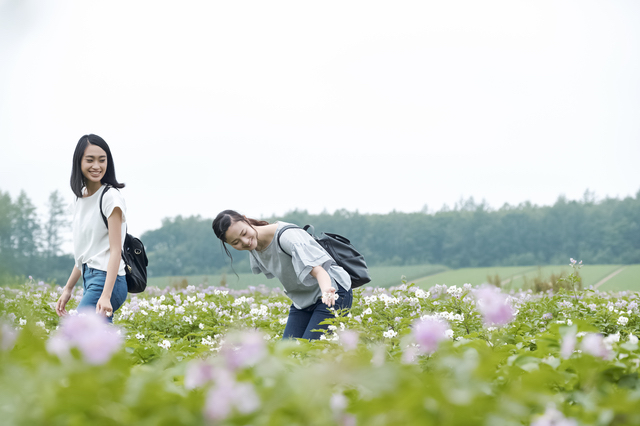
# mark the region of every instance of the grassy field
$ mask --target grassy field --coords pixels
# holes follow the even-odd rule
[[[424,288],[428,288],[436,284],[459,285],[466,283],[477,285],[487,282],[487,277],[498,275],[504,288],[511,289],[521,289],[528,281],[530,285],[535,277],[549,278],[553,274],[558,275],[562,273],[568,274],[572,271],[570,265],[550,265],[546,266],[469,268],[446,271],[412,281]],[[597,288],[603,291],[610,291],[631,290],[640,291],[640,265],[586,265],[580,271],[584,288],[595,286],[611,274],[622,268],[624,269]]]
[[[234,273],[221,275],[202,275],[167,277],[159,277],[149,278],[148,283],[157,287],[196,285],[203,283],[216,286],[225,285],[229,288],[234,289],[241,289],[262,284],[268,287],[279,287],[281,283],[276,279],[268,279],[263,275],[256,275],[249,273],[240,273],[237,278]],[[374,267],[370,268],[370,273],[372,280],[370,285],[382,287],[386,287],[400,285],[402,276],[405,276],[407,280],[412,280],[429,275],[432,275],[448,269],[447,267],[439,265],[412,265],[410,266],[390,266]]]
[[[640,265],[623,265],[624,269],[601,286],[599,289],[603,291],[618,290],[627,290],[640,291]]]
[[[436,284],[445,284],[449,286],[454,285],[460,286],[466,283],[477,285],[487,282],[487,276],[494,276],[498,274],[502,281],[529,272],[535,271],[536,267],[526,266],[518,266],[516,267],[493,267],[471,268],[464,268],[444,271],[437,274],[424,277],[413,281],[413,282],[423,288],[429,288]]]
[[[423,288],[428,288],[436,284],[456,285],[460,286],[466,282],[476,286],[488,281],[488,276],[494,277],[498,275],[505,289],[521,289],[528,281],[530,285],[535,277],[549,278],[553,274],[558,275],[562,273],[568,274],[572,271],[569,265],[499,267],[465,268],[452,270],[440,265],[413,265],[411,266],[383,266],[370,268],[372,280],[370,285],[382,287],[395,286],[401,284],[401,277],[405,276],[408,282],[412,282]],[[205,284],[218,286],[226,284],[227,288],[240,289],[263,284],[269,287],[276,287],[280,286],[278,279],[268,280],[262,275],[243,273],[238,274],[239,278],[233,274],[219,275],[202,275],[171,277],[158,277],[149,279],[149,284],[161,287]],[[620,272],[598,288],[603,291],[635,290],[640,292],[640,265],[586,265],[580,271],[584,289],[597,284],[606,277],[622,268]]]

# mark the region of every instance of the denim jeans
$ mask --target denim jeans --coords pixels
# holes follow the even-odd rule
[[[102,294],[106,279],[106,271],[90,268],[85,265],[83,267],[83,296],[78,306],[78,312],[82,309],[93,308],[94,313],[98,301]],[[119,309],[126,300],[128,294],[128,290],[126,280],[126,276],[117,276],[111,295],[110,301],[114,313]],[[113,322],[113,316],[107,318],[109,322]]]
[[[292,338],[301,338],[309,340],[314,339],[319,339],[323,332],[313,332],[312,330],[320,329],[324,330],[328,329],[328,324],[318,324],[328,318],[333,318],[335,314],[330,311],[328,306],[319,299],[316,303],[303,309],[299,309],[291,305],[287,323],[283,335],[283,339]],[[351,308],[353,299],[352,290],[346,290],[339,285],[337,292],[339,297],[333,308],[337,310],[347,308]]]

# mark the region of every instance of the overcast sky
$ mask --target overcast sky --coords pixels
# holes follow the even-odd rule
[[[344,209],[363,213],[414,212],[427,205],[432,212],[470,196],[495,208],[528,200],[536,204],[553,204],[559,195],[579,200],[588,187],[600,198],[634,196],[640,186],[640,1],[330,1],[320,2],[224,1],[72,1],[0,0],[0,189],[15,198],[23,189],[43,214],[48,194],[57,189],[72,203],[69,181],[73,149],[82,134],[97,133],[109,143],[128,208],[129,230],[137,235],[160,226],[163,217],[197,215],[211,218],[227,207],[258,218],[302,208],[314,213]]]

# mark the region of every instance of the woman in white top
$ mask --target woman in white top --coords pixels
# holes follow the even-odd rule
[[[328,329],[328,324],[319,324],[334,315],[329,308],[342,309],[351,308],[352,302],[351,280],[349,274],[332,259],[330,255],[303,229],[296,228],[280,233],[288,223],[282,222],[270,223],[249,218],[231,210],[225,210],[215,218],[212,225],[215,234],[220,239],[226,253],[231,258],[225,243],[237,250],[249,250],[252,272],[256,274],[264,273],[268,279],[277,277],[284,288],[285,293],[292,301],[286,326],[282,338],[318,339],[324,333],[315,330]]]
[[[113,313],[123,304],[127,296],[126,278],[121,253],[126,231],[126,205],[119,189],[125,186],[116,179],[113,159],[109,147],[105,141],[97,135],[90,134],[81,137],[75,149],[70,183],[73,193],[77,196],[73,221],[73,237],[75,265],[56,305],[56,311],[59,316],[67,314],[66,305],[70,298],[76,282],[82,275],[84,292],[78,309],[93,309],[97,314],[104,315],[111,323]],[[103,221],[99,205],[102,198],[102,210],[108,221],[108,229]],[[107,184],[116,189],[108,191],[101,197]]]

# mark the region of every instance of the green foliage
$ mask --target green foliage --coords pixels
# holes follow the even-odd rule
[[[61,291],[57,287],[31,282],[17,289],[0,288],[0,415],[6,425],[56,424],[279,425],[407,424],[412,425],[524,425],[553,416],[575,421],[579,425],[628,425],[640,423],[639,350],[637,336],[640,331],[638,292],[605,293],[596,291],[512,292],[508,302],[518,311],[514,320],[501,327],[485,327],[471,286],[435,286],[426,291],[407,283],[388,289],[365,287],[355,291],[353,309],[330,320],[330,331],[319,341],[281,341],[290,302],[281,292],[261,286],[252,290],[228,290],[217,287],[153,288],[130,299],[116,315],[115,322],[125,336],[125,344],[105,365],[88,365],[76,350],[70,358],[59,358],[48,351],[46,344],[60,322],[51,307]],[[417,354],[411,325],[425,315],[435,315],[447,321],[452,333],[432,354]],[[238,331],[258,330],[263,337],[251,345],[265,348],[250,362],[243,363],[243,334],[234,334]],[[604,338],[601,354],[596,356],[586,340],[600,332]],[[214,420],[208,420],[216,401],[228,410]],[[350,343],[346,332],[358,334],[357,346]],[[69,303],[69,310],[76,306],[80,296],[77,292]],[[202,368],[212,369],[210,379]]]
[[[596,203],[589,196],[580,201],[568,201],[561,196],[553,206],[536,206],[526,202],[516,206],[506,205],[497,210],[491,210],[484,203],[478,204],[472,199],[459,201],[453,210],[444,209],[432,214],[421,212],[411,213],[367,214],[338,210],[333,213],[310,214],[303,210],[296,210],[279,217],[265,218],[269,221],[281,220],[301,225],[313,224],[317,232],[333,232],[347,236],[362,253],[370,266],[404,266],[424,264],[444,265],[450,268],[501,266],[527,266],[553,264],[563,264],[567,253],[573,253],[590,264],[605,263],[640,264],[640,191],[635,198],[629,197],[622,200],[608,198]],[[231,277],[230,261],[211,231],[211,219],[196,216],[187,218],[179,217],[164,220],[161,228],[146,233],[141,237],[148,247],[150,273],[155,277],[221,273],[226,271]],[[231,250],[236,272],[249,272],[247,253]]]
[[[73,260],[72,256],[59,253],[62,242],[60,235],[62,231],[68,224],[62,199],[56,190],[50,196],[48,206],[48,218],[44,225],[40,222],[35,207],[23,190],[14,202],[8,193],[0,192],[0,285],[5,285],[14,282],[17,276],[31,276],[49,281],[66,282],[73,265]]]

